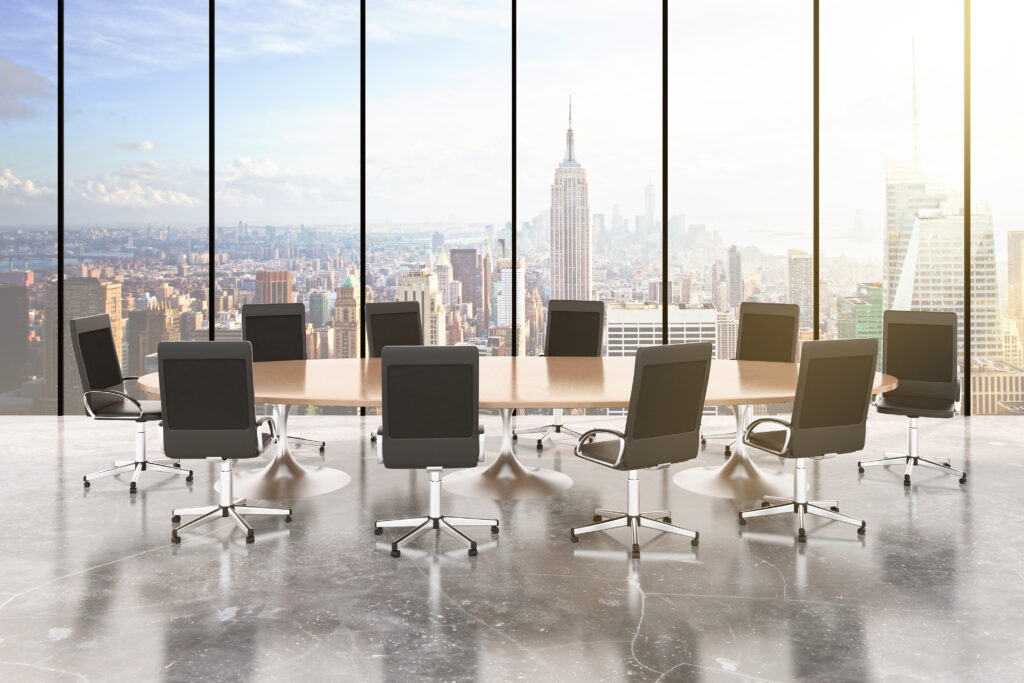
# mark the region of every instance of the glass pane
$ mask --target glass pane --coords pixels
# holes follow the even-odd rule
[[[661,343],[662,165],[662,96],[661,3],[652,0],[593,3],[582,0],[554,3],[531,0],[518,3],[517,164],[518,253],[525,269],[525,343],[519,349],[523,356],[544,353],[549,299],[600,300],[606,302],[605,353],[610,356],[632,356],[638,347]]]
[[[6,3],[0,29],[0,259],[0,392],[0,414],[56,413],[56,320],[57,212],[56,193],[57,171],[56,2]]]
[[[953,310],[963,317],[963,67],[963,3],[959,0],[890,3],[873,0],[856,6],[823,2],[821,12],[821,338],[882,338],[883,310]],[[995,314],[976,299],[979,322]],[[884,13],[886,22],[876,21]]]
[[[977,0],[972,3],[972,302],[972,414],[1024,414],[1024,225],[1024,208],[1021,204],[1016,160],[1024,159],[1024,136],[1020,125],[1024,112],[1024,91],[1012,85],[1024,77],[1024,49],[1018,37],[1019,27],[1024,18],[1024,9],[1019,4]]]
[[[427,5],[412,3],[370,3],[367,8],[367,302],[420,301],[425,343],[438,345],[469,344],[490,355],[510,354],[512,273],[510,236],[511,100],[511,8],[509,0],[468,1],[448,0]],[[522,269],[518,295],[522,317]]]
[[[670,280],[678,284],[679,298],[670,310],[670,318],[687,340],[713,340],[716,359],[736,358],[739,306],[744,301],[799,304],[799,338],[813,339],[812,146],[812,12],[808,2],[765,3],[758,0],[735,0],[713,3],[688,1],[670,4],[669,88],[671,120],[669,146],[670,213],[668,237]],[[705,420],[705,432],[735,431],[731,420]],[[785,409],[777,406],[756,406],[756,415]],[[709,409],[708,413],[732,414],[729,408]]]
[[[241,307],[248,303],[303,303],[306,308],[306,353],[308,358],[358,358],[359,298],[359,4],[354,0],[314,4],[218,0],[216,7],[216,339],[241,339]],[[337,408],[305,407],[304,413],[344,412]]]
[[[65,320],[101,313],[109,314],[122,367],[127,376],[155,371],[156,346],[162,340],[205,338],[208,306],[208,2],[178,0],[144,3],[103,0],[68,0],[65,4],[66,149]],[[65,344],[65,408],[69,415],[82,413],[81,385],[70,339]]]

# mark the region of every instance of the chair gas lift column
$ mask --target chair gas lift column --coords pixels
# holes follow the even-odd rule
[[[908,446],[905,452],[885,452],[885,458],[858,462],[858,470],[862,475],[867,467],[897,465],[905,465],[903,484],[910,487],[914,467],[919,466],[956,476],[960,484],[966,484],[967,474],[952,467],[948,459],[929,460],[920,456],[918,448],[918,418],[950,419],[959,411],[961,386],[957,374],[957,336],[958,318],[955,312],[884,311],[883,328],[883,371],[899,378],[899,386],[876,400],[876,409],[878,413],[905,416],[909,418]]]
[[[544,356],[601,357],[604,334],[605,303],[600,301],[549,300]],[[533,433],[542,433],[535,445],[539,451],[543,449],[545,439],[554,434],[567,434],[577,439],[581,437],[582,433],[563,424],[563,409],[557,407],[553,412],[553,422],[546,425],[513,430],[512,437],[515,441],[519,435]]]
[[[251,344],[246,341],[234,342],[161,342],[158,347],[158,358],[161,403],[164,417],[164,449],[170,455],[184,459],[203,459],[219,463],[219,501],[213,505],[172,509],[171,525],[181,522],[182,516],[194,516],[190,521],[172,528],[171,542],[180,543],[182,530],[222,517],[230,518],[245,535],[246,544],[254,542],[256,534],[243,515],[282,516],[285,522],[291,522],[291,509],[246,505],[246,500],[234,498],[233,462],[238,459],[256,458],[275,445],[279,437],[272,417],[255,417]]]
[[[761,507],[740,512],[738,521],[744,525],[753,517],[792,513],[798,515],[798,541],[806,541],[805,515],[812,515],[856,526],[858,535],[866,533],[866,522],[839,513],[838,501],[810,501],[807,496],[806,463],[809,458],[819,459],[831,454],[855,452],[864,449],[867,413],[873,387],[878,347],[876,339],[827,340],[803,343],[798,380],[791,422],[769,417],[756,420],[747,427],[743,436],[743,444],[795,461],[792,498],[763,496]],[[762,425],[777,425],[782,428],[758,430]]]
[[[136,425],[135,455],[133,460],[115,460],[112,468],[83,476],[83,486],[89,489],[92,480],[104,477],[130,473],[129,493],[137,493],[137,484],[143,471],[153,471],[183,475],[187,484],[193,483],[193,471],[180,468],[180,463],[170,460],[149,460],[147,456],[146,437],[146,424],[161,421],[160,401],[140,400],[127,395],[124,383],[138,377],[122,375],[108,314],[102,314],[70,320],[71,339],[84,392],[83,401],[86,414],[95,420],[134,421]]]
[[[646,347],[637,350],[629,410],[624,433],[609,429],[593,429],[581,435],[575,451],[577,456],[602,466],[627,472],[626,511],[616,511],[600,508],[594,510],[593,524],[572,528],[570,539],[577,543],[581,534],[628,526],[632,532],[632,558],[640,557],[639,529],[644,528],[689,537],[694,547],[699,543],[699,532],[672,525],[670,510],[640,512],[638,470],[643,469],[660,469],[695,458],[699,451],[699,430],[711,364],[712,346],[709,342]],[[591,440],[591,436],[610,435],[611,439]]]

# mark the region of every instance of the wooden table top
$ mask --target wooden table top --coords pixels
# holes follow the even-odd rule
[[[480,405],[482,409],[514,408],[628,408],[635,360],[630,357],[480,357]],[[323,359],[303,361],[281,361],[254,363],[254,388],[256,401],[277,404],[380,407],[381,403],[380,359]],[[794,400],[799,364],[750,361],[713,360],[705,404],[709,406],[778,403]],[[899,384],[895,377],[876,372],[874,394],[890,391]],[[158,396],[159,384],[157,372],[140,377],[139,388]]]

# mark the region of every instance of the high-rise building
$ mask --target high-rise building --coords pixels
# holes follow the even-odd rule
[[[662,280],[652,280],[648,282],[647,303],[661,303],[662,299]],[[682,287],[680,281],[674,280],[668,282],[669,290],[669,303],[674,304],[685,303],[682,299]]]
[[[1011,231],[1007,233],[1008,249],[1008,315],[1012,318],[1024,318],[1024,231]]]
[[[451,250],[450,260],[452,267],[452,279],[461,283],[462,301],[474,305],[474,316],[480,316],[479,303],[479,295],[477,287],[477,277],[478,261],[476,249],[455,248]]]
[[[288,271],[257,271],[255,287],[255,304],[288,303],[293,302],[292,291],[292,273]]]
[[[359,332],[359,303],[356,293],[357,285],[349,275],[337,291],[334,315],[335,332],[336,336],[334,350],[336,357],[343,358],[356,358],[360,355]]]
[[[160,341],[180,341],[180,331],[179,310],[168,306],[150,308],[130,311],[128,317],[128,361],[125,365],[125,374],[139,376],[151,371],[147,364],[147,357],[157,352]]]
[[[813,330],[813,264],[810,254],[801,250],[789,249],[788,254],[788,280],[789,302],[798,305],[800,309],[799,318],[799,326],[801,330]]]
[[[436,262],[434,268],[438,281],[438,289],[441,295],[442,302],[448,310],[452,309],[454,304],[451,299],[452,266],[443,244]]]
[[[743,299],[742,262],[741,255],[736,245],[732,245],[729,249],[728,254],[728,266],[729,304],[730,308],[733,312],[734,316],[738,315],[739,306]]]
[[[320,329],[326,327],[329,323],[331,319],[332,308],[331,295],[327,292],[319,291],[315,291],[309,294],[309,314],[308,321],[316,329]]]
[[[888,161],[886,167],[886,252],[884,270],[886,309],[893,309],[893,300],[919,210],[938,210],[951,194],[940,184],[924,177],[915,170],[893,161]]]
[[[837,337],[841,339],[870,338],[882,339],[883,309],[883,288],[881,282],[876,283],[861,283],[857,285],[857,295],[852,297],[838,297],[837,302]]]
[[[738,342],[738,331],[739,323],[737,318],[732,312],[718,311],[716,317],[717,340],[716,353],[716,358],[727,359],[732,359],[736,357],[736,353]]]
[[[498,295],[498,326],[507,327],[511,325],[512,313],[512,275],[511,258],[500,259],[501,276],[500,280],[501,289]],[[517,329],[522,327],[524,320],[525,296],[524,261],[521,257],[516,264],[516,284],[517,310],[516,321]]]
[[[588,300],[592,298],[592,252],[587,175],[575,156],[570,102],[569,125],[566,136],[566,150],[564,159],[555,170],[554,181],[551,187],[550,249],[551,259],[551,298],[562,299]]]
[[[403,301],[416,301],[420,304],[421,318],[424,328],[424,340],[427,345],[443,345],[447,344],[446,308],[441,301],[436,274],[424,268],[401,275],[398,280],[396,295],[396,300]]]
[[[637,348],[662,344],[662,315],[661,306],[648,304],[611,304],[606,309],[606,333],[607,355],[616,357],[635,356]],[[717,312],[712,305],[699,306],[669,305],[669,343],[717,342]]]
[[[22,285],[0,284],[0,353],[3,359],[0,363],[0,393],[16,390],[27,377],[29,337],[28,288]]]

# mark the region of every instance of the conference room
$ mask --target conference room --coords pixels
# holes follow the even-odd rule
[[[1024,220],[1012,161],[1024,154],[1017,8],[979,0],[828,2],[349,0],[46,0],[0,3],[0,420],[5,438],[7,520],[0,590],[0,678],[6,681],[193,680],[1016,680],[1024,658],[1018,487],[1024,406]]]

